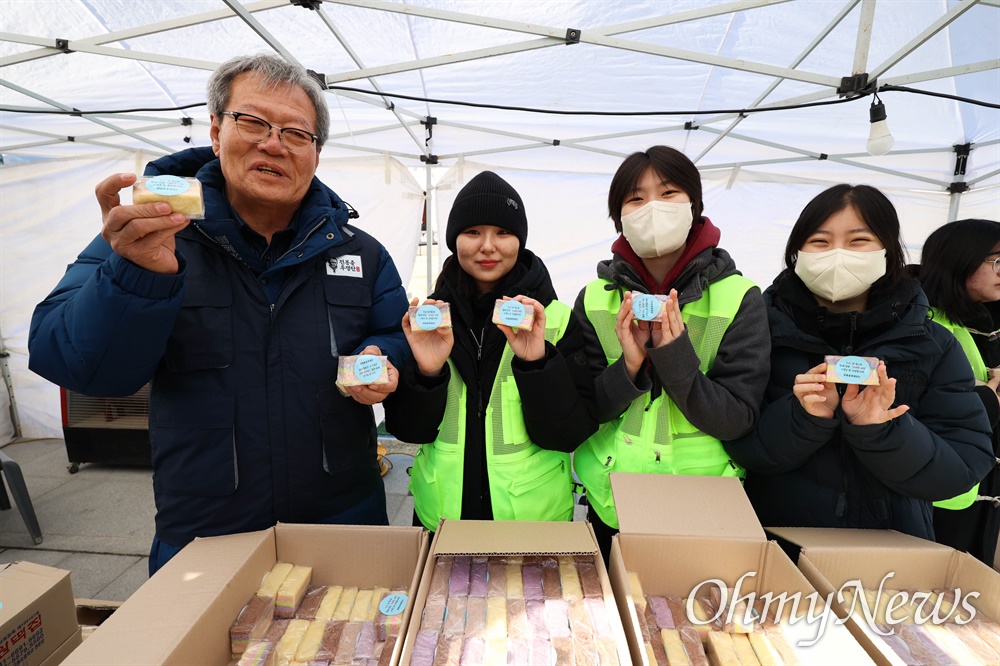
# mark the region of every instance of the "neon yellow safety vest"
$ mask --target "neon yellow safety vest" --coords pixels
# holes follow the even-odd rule
[[[519,392],[510,366],[514,355],[510,345],[506,343],[485,412],[485,436],[486,458],[492,509],[494,520],[569,521],[573,515],[573,487],[570,454],[540,448],[529,440],[524,420]],[[441,518],[461,519],[467,406],[467,388],[449,357],[450,375],[446,407],[438,437],[433,443],[422,446],[414,461],[409,488],[414,498],[415,513],[427,529],[435,531]],[[545,309],[545,339],[554,345],[564,335],[572,313],[568,305],[553,300]]]
[[[956,338],[966,355],[972,367],[975,379],[988,382],[989,377],[986,365],[971,335],[965,326],[953,322],[938,310],[931,308],[932,320],[948,329]],[[935,507],[952,510],[961,510],[969,507],[975,502],[978,495],[979,485],[978,483],[968,491],[950,499],[938,501],[933,503]]]
[[[574,455],[574,467],[587,492],[589,504],[607,525],[617,528],[618,522],[609,477],[611,471],[646,473],[715,476],[743,476],[743,471],[732,462],[719,440],[697,430],[663,391],[654,401],[645,394],[634,400],[620,417],[602,425],[599,430],[579,447]],[[748,290],[757,286],[752,281],[739,275],[733,275],[709,285],[699,300],[682,306],[681,312],[691,342],[701,362],[699,369],[704,374],[712,367],[722,338],[735,317]],[[604,288],[609,282],[599,279],[587,284],[583,305],[598,337],[609,365],[621,357],[622,349],[615,331],[617,314],[621,306],[621,292]]]

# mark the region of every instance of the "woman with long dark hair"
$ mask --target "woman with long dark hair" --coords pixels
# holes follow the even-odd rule
[[[785,250],[785,269],[765,292],[772,340],[771,373],[760,421],[752,434],[726,444],[727,452],[747,470],[745,488],[763,524],[777,526],[838,527],[890,529],[933,540],[931,503],[968,491],[992,466],[988,418],[975,392],[969,365],[953,335],[929,320],[927,301],[918,281],[907,274],[898,216],[890,201],[877,188],[842,184],[825,190],[806,205],[791,231]],[[873,366],[853,376],[826,356],[851,356],[872,359]]]
[[[514,187],[489,170],[471,179],[457,196],[448,219],[446,242],[453,254],[444,263],[434,291],[424,305],[449,304],[451,325],[423,331],[404,317],[402,324],[415,361],[402,370],[399,388],[386,403],[386,429],[402,441],[423,444],[411,471],[410,489],[414,499],[414,523],[436,531],[439,519],[572,520],[574,503],[570,453],[598,427],[593,413],[593,382],[583,354],[583,340],[578,322],[568,306],[559,302],[544,263],[525,247],[528,228],[523,202]],[[534,318],[529,324],[493,322],[498,299]]]
[[[977,384],[976,388],[993,428],[992,439],[994,455],[1000,457],[1000,397],[997,393],[1000,382],[996,369],[1000,364],[1000,229],[1000,222],[982,219],[967,219],[949,223],[934,231],[925,241],[919,274],[922,285],[930,303],[933,319],[954,334],[971,365]],[[1000,564],[996,558],[998,535],[1000,531],[1000,508],[992,500],[1000,494],[1000,477],[995,466],[981,483],[962,495],[935,503],[934,526],[936,537],[939,542],[970,553],[990,565]]]

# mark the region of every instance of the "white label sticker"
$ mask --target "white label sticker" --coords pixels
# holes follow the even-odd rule
[[[184,193],[190,189],[190,184],[183,178],[170,175],[162,175],[153,177],[145,181],[145,186],[149,191],[159,195],[168,196]]]
[[[327,275],[335,275],[362,278],[363,276],[361,256],[357,255],[345,255],[343,256],[329,259],[327,266]]]

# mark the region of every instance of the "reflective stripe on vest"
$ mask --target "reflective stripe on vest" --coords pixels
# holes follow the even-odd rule
[[[632,402],[622,416],[602,425],[596,433],[579,447],[574,455],[574,467],[587,492],[589,504],[607,525],[617,528],[618,524],[609,478],[610,471],[715,476],[743,476],[743,471],[732,462],[719,440],[704,433],[694,427],[663,391],[654,401],[646,393]],[[732,275],[708,286],[699,300],[682,306],[681,311],[691,343],[700,360],[699,370],[704,374],[712,367],[723,336],[738,312],[747,291],[757,285],[740,275]],[[585,311],[600,341],[609,365],[621,357],[622,349],[615,330],[617,315],[622,301],[620,291],[605,289],[610,283],[604,280],[595,280],[588,284],[584,296]]]
[[[509,344],[505,344],[484,417],[486,460],[494,520],[571,520],[573,513],[573,487],[569,454],[540,448],[529,440],[522,412],[520,397],[511,366],[514,355]],[[415,513],[427,529],[435,531],[441,518],[461,519],[467,411],[467,388],[449,357],[450,374],[447,402],[438,437],[432,444],[423,445],[416,457],[411,471],[410,490],[413,495]],[[568,305],[553,300],[545,309],[545,339],[555,345],[565,333],[572,312]]]
[[[948,329],[956,338],[966,355],[972,368],[975,379],[982,381],[988,381],[989,377],[986,365],[971,335],[965,326],[953,322],[937,309],[931,308],[932,320]],[[979,485],[978,483],[968,491],[950,499],[938,501],[933,503],[935,507],[952,510],[960,510],[972,506],[978,495]]]

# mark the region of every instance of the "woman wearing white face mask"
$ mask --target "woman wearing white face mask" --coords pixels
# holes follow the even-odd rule
[[[598,277],[581,292],[574,308],[583,326],[588,357],[594,376],[600,430],[577,449],[573,465],[588,494],[589,516],[606,559],[618,522],[609,482],[609,472],[739,476],[743,472],[733,464],[720,441],[740,437],[754,427],[767,377],[769,337],[760,289],[738,272],[729,254],[718,246],[720,231],[704,216],[700,176],[694,164],[679,151],[663,145],[628,156],[613,177],[608,198],[609,213],[621,235],[612,246],[613,259],[598,263]],[[651,323],[636,317],[649,302],[650,293],[669,297],[661,321]]]
[[[772,338],[771,374],[759,423],[752,433],[725,446],[735,461],[747,469],[745,488],[763,525],[892,529],[933,540],[931,503],[967,491],[987,473],[993,463],[988,417],[975,391],[971,368],[953,335],[929,319],[927,300],[917,280],[907,275],[897,213],[883,193],[869,186],[837,185],[816,196],[802,211],[790,234],[785,253],[786,268],[765,292]],[[877,386],[828,382],[826,355],[853,355],[878,358]]]

